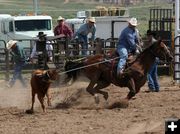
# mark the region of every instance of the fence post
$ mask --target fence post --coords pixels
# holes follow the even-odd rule
[[[96,46],[95,51],[95,53],[98,54],[102,54],[103,53],[102,49],[103,43],[104,43],[102,39],[98,38],[97,37],[95,44],[96,42],[95,48]]]

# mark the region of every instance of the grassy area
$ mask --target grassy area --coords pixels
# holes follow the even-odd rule
[[[38,0],[40,1],[39,6],[39,12],[45,14],[52,16],[53,20],[53,25],[56,25],[56,20],[59,15],[60,15],[66,18],[72,18],[76,16],[76,12],[80,10],[95,9],[96,6],[103,6],[107,7],[114,6],[118,6],[116,5],[108,5],[106,4],[100,5],[100,3],[90,2],[92,1],[86,0],[78,0],[73,2],[65,3],[64,4],[64,0],[52,0],[54,1],[46,0]],[[172,8],[172,4],[170,4],[163,2],[147,2],[145,3],[141,3],[138,5],[126,7],[129,8],[130,15],[132,18],[132,16],[137,18],[140,24],[138,27],[138,28],[143,36],[148,28],[149,12],[150,7],[151,8]],[[0,5],[0,13],[5,13],[15,15],[27,13],[33,13],[33,1],[25,0],[22,1],[18,0],[5,0],[7,1],[0,0],[1,4]]]

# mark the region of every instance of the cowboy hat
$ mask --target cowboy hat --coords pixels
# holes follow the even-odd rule
[[[61,16],[59,16],[57,20],[60,21],[65,19]]]
[[[44,32],[39,32],[37,36],[38,37],[43,37],[47,35],[48,34],[44,34]]]
[[[7,49],[10,49],[13,45],[17,43],[19,41],[14,40],[10,40],[6,45]]]
[[[86,20],[89,22],[91,22],[95,23],[96,21],[95,22],[95,17],[90,17]]]
[[[132,18],[128,21],[130,25],[135,26],[137,26],[138,25],[137,20],[137,19],[133,17],[134,18]]]

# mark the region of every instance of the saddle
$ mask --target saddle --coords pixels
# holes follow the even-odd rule
[[[119,61],[120,56],[119,55],[117,52],[118,51],[112,51],[114,52],[109,53],[111,54],[105,55],[104,59],[105,57],[105,60],[109,61],[104,63],[107,63],[105,64],[112,68],[112,70],[115,70],[116,72],[117,68],[116,70],[117,66],[117,65]],[[136,58],[133,54],[130,53],[128,56],[128,58],[126,62],[125,68],[126,68],[131,65]]]
[[[119,60],[120,57],[118,53],[116,52],[118,51],[114,51],[109,55],[105,55],[105,60],[108,60],[108,62],[105,62],[105,65],[108,66],[109,70],[110,68],[111,77],[112,81],[115,81],[119,78],[117,74],[117,67]],[[133,60],[134,62],[136,58],[133,54],[129,54],[128,57],[127,61],[126,62],[125,69],[129,67],[133,62]]]

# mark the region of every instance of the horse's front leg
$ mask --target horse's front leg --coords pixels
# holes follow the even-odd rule
[[[128,82],[128,87],[130,91],[129,92],[127,96],[128,101],[129,100],[134,96],[135,96],[136,92],[135,87],[135,83],[133,78],[130,78]]]

